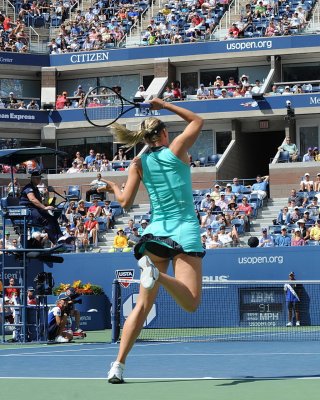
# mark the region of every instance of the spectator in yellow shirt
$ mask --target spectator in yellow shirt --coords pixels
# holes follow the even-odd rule
[[[318,219],[315,224],[315,226],[311,228],[310,233],[310,238],[311,240],[315,240],[319,241],[320,239],[320,219]]]
[[[109,251],[112,252],[121,251],[128,252],[132,250],[128,247],[128,240],[126,235],[125,234],[123,229],[119,229],[117,232],[117,234],[114,238],[113,247],[114,248]]]

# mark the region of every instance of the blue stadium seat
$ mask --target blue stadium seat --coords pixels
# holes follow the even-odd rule
[[[69,202],[71,200],[78,201],[81,199],[81,195],[80,186],[78,185],[73,185],[68,187],[68,191],[65,195],[65,196]]]
[[[114,216],[116,217],[119,216],[123,215],[123,209],[120,204],[116,201],[111,201],[110,206],[115,212]]]
[[[212,155],[208,156],[208,158],[207,165],[211,165],[215,166],[218,162],[220,157],[217,155]]]
[[[200,164],[200,168],[202,166],[203,168],[206,164],[206,157],[200,157],[199,160]]]

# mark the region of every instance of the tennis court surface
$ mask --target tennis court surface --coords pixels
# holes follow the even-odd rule
[[[301,395],[310,400],[319,399],[320,379],[320,345],[319,341],[289,342],[246,342],[148,343],[137,343],[127,361],[124,385],[112,385],[107,383],[106,378],[107,369],[117,353],[118,345],[105,343],[101,332],[98,333],[101,341],[89,342],[90,336],[95,337],[95,333],[89,334],[85,342],[58,345],[34,345],[0,346],[0,380],[1,398],[17,398],[21,396],[25,399],[83,399],[87,398],[124,399],[170,399],[236,399],[240,400],[261,399],[301,399]]]

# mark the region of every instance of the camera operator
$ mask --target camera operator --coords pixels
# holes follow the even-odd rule
[[[59,295],[58,299],[56,302],[56,306],[52,308],[48,315],[48,340],[53,341],[59,343],[66,343],[72,340],[73,336],[68,332],[65,331],[67,320],[67,315],[65,312],[67,306],[67,302],[71,299],[64,293]]]
[[[79,310],[75,309],[75,304],[82,304],[82,300],[77,298],[81,296],[81,294],[77,293],[75,289],[71,287],[66,290],[67,291],[59,296],[64,295],[68,297],[65,313],[68,315],[66,316],[74,317],[75,321],[75,329],[73,332],[73,336],[78,337],[84,337],[86,336],[85,332],[81,329],[80,328],[80,314]]]

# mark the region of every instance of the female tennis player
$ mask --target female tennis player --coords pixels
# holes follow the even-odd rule
[[[133,132],[118,124],[113,124],[113,133],[118,141],[129,147],[143,141],[150,146],[150,151],[135,159],[129,168],[127,181],[123,192],[114,182],[106,181],[108,190],[113,193],[123,208],[130,208],[136,195],[141,180],[145,186],[151,201],[152,216],[149,226],[144,230],[142,238],[135,247],[134,252],[141,270],[140,283],[140,291],[136,305],[124,324],[118,356],[108,373],[108,382],[113,383],[122,383],[126,358],[141,330],[144,322],[156,298],[160,283],[181,307],[190,312],[195,311],[200,303],[202,283],[202,258],[204,254],[200,239],[200,230],[193,203],[191,175],[187,150],[196,142],[203,125],[203,120],[192,112],[157,98],[150,101],[153,110],[166,109],[176,114],[188,123],[184,131],[169,144],[169,135],[165,124],[159,119],[151,117],[142,122],[139,131]],[[168,275],[167,270],[171,259],[173,263],[174,277]]]

